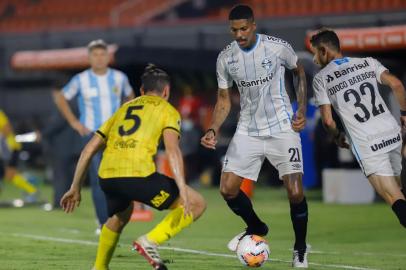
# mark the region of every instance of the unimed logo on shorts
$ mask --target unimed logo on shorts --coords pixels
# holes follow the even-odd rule
[[[162,190],[161,189],[160,194],[156,195],[151,201],[152,204],[156,207],[158,207],[162,205],[167,199],[170,196],[169,193],[166,192]]]

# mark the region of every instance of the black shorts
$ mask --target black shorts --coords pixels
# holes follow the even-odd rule
[[[99,183],[105,194],[107,203],[108,213],[110,217],[117,213],[121,212],[128,208],[133,201],[137,201],[150,206],[158,210],[168,209],[179,196],[179,190],[176,184],[175,180],[164,175],[155,172],[147,177],[131,177],[100,179]]]

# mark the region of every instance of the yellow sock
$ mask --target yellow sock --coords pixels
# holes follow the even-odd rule
[[[19,174],[16,174],[11,180],[12,183],[19,188],[30,194],[32,194],[36,192],[37,190],[37,188],[29,182],[28,181],[26,178]]]
[[[118,241],[120,236],[120,233],[115,232],[111,230],[105,226],[103,226],[100,235],[98,247],[96,259],[94,267],[95,270],[108,270],[108,267]]]
[[[184,209],[181,205],[171,211],[162,221],[158,224],[146,235],[148,240],[155,243],[159,245],[166,241],[170,238],[174,236],[193,222],[193,217],[191,214],[184,217]]]

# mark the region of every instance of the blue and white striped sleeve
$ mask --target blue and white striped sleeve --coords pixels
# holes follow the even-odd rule
[[[216,67],[216,73],[218,84],[218,88],[223,89],[227,89],[232,87],[233,83],[233,81],[231,77],[228,72],[223,59],[222,55],[221,53],[218,57]]]
[[[297,66],[297,62],[298,58],[295,52],[289,43],[285,41],[281,41],[280,45],[281,51],[281,52],[280,56],[283,61],[283,64],[286,68],[291,69],[295,69]]]
[[[73,99],[78,93],[80,88],[79,77],[78,75],[75,75],[62,89],[63,94],[66,99],[69,100]]]

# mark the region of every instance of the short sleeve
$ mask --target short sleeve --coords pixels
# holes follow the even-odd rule
[[[124,96],[125,97],[126,97],[130,96],[133,91],[133,89],[130,84],[128,79],[127,75],[123,74],[123,83],[122,88]]]
[[[218,88],[223,89],[227,89],[232,87],[233,83],[233,81],[227,70],[224,60],[223,54],[220,54],[217,60],[216,68],[216,72],[218,84]]]
[[[172,129],[176,131],[180,134],[181,118],[179,113],[176,109],[171,106],[168,108],[170,108],[166,118],[163,126],[163,130],[166,129]]]
[[[315,103],[318,107],[319,106],[327,104],[331,104],[330,100],[327,94],[326,88],[325,87],[321,76],[320,73],[318,75],[317,73],[313,80],[313,87]]]
[[[376,78],[379,83],[382,84],[381,80],[381,76],[383,72],[387,71],[388,69],[384,66],[377,60],[373,58],[368,58],[369,62],[370,60],[371,65],[373,68],[376,75]]]
[[[76,75],[63,87],[62,92],[64,96],[67,100],[71,100],[72,99],[78,94],[80,85],[79,84],[79,75]]]
[[[116,116],[120,110],[119,110],[105,122],[102,125],[96,132],[96,134],[97,134],[103,138],[106,141],[109,136],[109,134],[114,123],[116,118]]]
[[[281,48],[281,52],[280,57],[282,60],[284,66],[289,69],[295,69],[297,66],[298,57],[297,56],[290,44],[284,41],[280,44]]]

